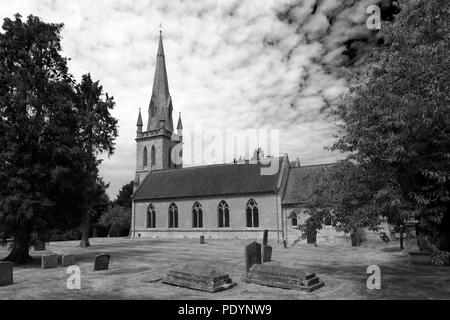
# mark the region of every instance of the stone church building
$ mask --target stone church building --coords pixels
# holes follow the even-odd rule
[[[174,164],[171,159],[172,150],[182,142],[183,128],[180,114],[175,135],[173,121],[173,103],[169,89],[162,35],[160,35],[152,94],[148,111],[148,123],[144,132],[141,112],[139,111],[136,142],[137,147],[135,189],[133,196],[131,231],[131,238],[199,238],[202,234],[207,238],[232,238],[247,239],[260,238],[263,230],[268,229],[270,238],[279,242],[286,240],[290,243],[299,238],[300,234],[296,227],[308,217],[303,212],[304,205],[315,184],[328,165],[301,166],[299,161],[291,163],[287,155],[272,160],[279,162],[279,171],[273,175],[261,175],[262,163],[256,162],[235,163],[184,168],[178,164]],[[317,241],[338,244],[350,244],[349,236],[335,231],[330,222],[317,234]]]

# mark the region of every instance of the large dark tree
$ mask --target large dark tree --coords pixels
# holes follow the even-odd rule
[[[348,159],[355,165],[368,196],[358,204],[362,214],[383,215],[399,225],[408,220],[418,220],[420,229],[426,237],[431,248],[450,251],[450,88],[450,2],[446,0],[401,1],[402,11],[393,23],[384,23],[381,32],[385,33],[385,45],[375,50],[368,62],[368,68],[360,74],[355,74],[355,80],[345,101],[332,111],[342,129],[333,149],[349,154]],[[330,189],[340,184],[329,183]],[[321,194],[333,194],[333,189],[329,191]],[[364,177],[371,177],[367,184]],[[334,204],[344,200],[340,198]]]
[[[112,100],[107,97],[106,102],[99,105],[84,103],[90,99],[89,95],[83,101],[83,92],[89,92],[90,86],[99,91],[98,85],[89,83],[89,76],[83,77],[82,85],[77,85],[68,71],[66,59],[61,56],[60,33],[63,26],[59,24],[48,24],[33,16],[22,22],[21,15],[16,15],[14,20],[6,18],[3,25],[4,32],[0,34],[0,223],[3,241],[10,236],[14,238],[12,250],[5,260],[23,263],[30,260],[29,247],[32,243],[31,234],[37,234],[41,239],[52,229],[68,230],[80,225],[82,213],[91,212],[102,184],[98,176],[96,152],[112,151],[112,140],[117,134],[115,126],[116,122],[109,115],[108,109],[113,105]]]

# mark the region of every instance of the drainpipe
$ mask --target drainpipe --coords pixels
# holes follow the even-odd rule
[[[277,219],[277,242],[280,243],[280,238],[279,221],[279,197],[277,193],[276,198],[276,203]]]

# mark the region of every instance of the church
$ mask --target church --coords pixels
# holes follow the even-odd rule
[[[173,102],[169,88],[162,34],[160,32],[153,86],[148,112],[148,120],[146,130],[142,129],[144,125],[140,110],[137,121],[135,190],[132,199],[131,238],[198,238],[203,235],[207,239],[256,239],[261,237],[264,230],[269,230],[269,238],[278,242],[286,241],[291,243],[299,238],[300,233],[295,227],[307,219],[304,209],[305,204],[319,178],[330,164],[307,166],[302,166],[299,160],[291,162],[287,154],[272,160],[278,162],[278,173],[271,175],[261,175],[261,169],[264,165],[257,161],[249,161],[183,168],[182,164],[174,163],[171,156],[174,148],[179,148],[183,142],[183,126],[180,114],[174,133]],[[310,243],[323,240],[328,243],[349,244],[349,236],[335,231],[330,221],[313,239],[307,239]]]

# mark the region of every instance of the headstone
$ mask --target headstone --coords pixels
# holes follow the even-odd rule
[[[287,241],[285,240],[283,240],[283,245],[286,250],[287,248]]]
[[[245,264],[246,272],[248,273],[251,267],[256,264],[261,264],[261,244],[260,244],[256,242],[251,243],[245,247]]]
[[[43,255],[41,259],[41,265],[42,269],[56,268],[58,265],[58,255],[54,254],[50,254],[48,255]]]
[[[7,286],[12,284],[13,282],[13,263],[9,262],[0,262],[0,286]]]
[[[34,247],[34,251],[45,251],[46,249],[46,245],[44,241],[42,241],[38,240],[35,244]]]
[[[262,259],[263,263],[268,262],[270,262],[272,259],[272,247],[270,246],[263,246],[263,255]]]
[[[110,256],[109,254],[101,254],[96,256],[95,261],[94,267],[94,271],[97,271],[108,270],[109,266]]]
[[[264,230],[263,235],[263,246],[267,246],[268,244],[268,230]]]
[[[163,278],[162,282],[166,284],[197,290],[209,292],[213,293],[229,289],[236,285],[229,276],[228,274],[220,272],[211,267],[207,266],[189,265],[191,266],[186,266],[173,270],[169,271],[166,277]]]
[[[201,235],[203,236],[200,236],[200,244],[205,244],[205,236]]]
[[[67,254],[62,256],[62,265],[65,267],[72,266],[70,265],[75,265],[75,255],[71,254]]]
[[[306,272],[297,268],[293,268],[283,267],[279,265],[271,264],[263,264],[259,265],[257,264],[252,266],[248,274],[243,280],[248,283],[253,283],[261,285],[286,289],[299,290],[311,292],[320,288],[324,285],[314,273]]]

